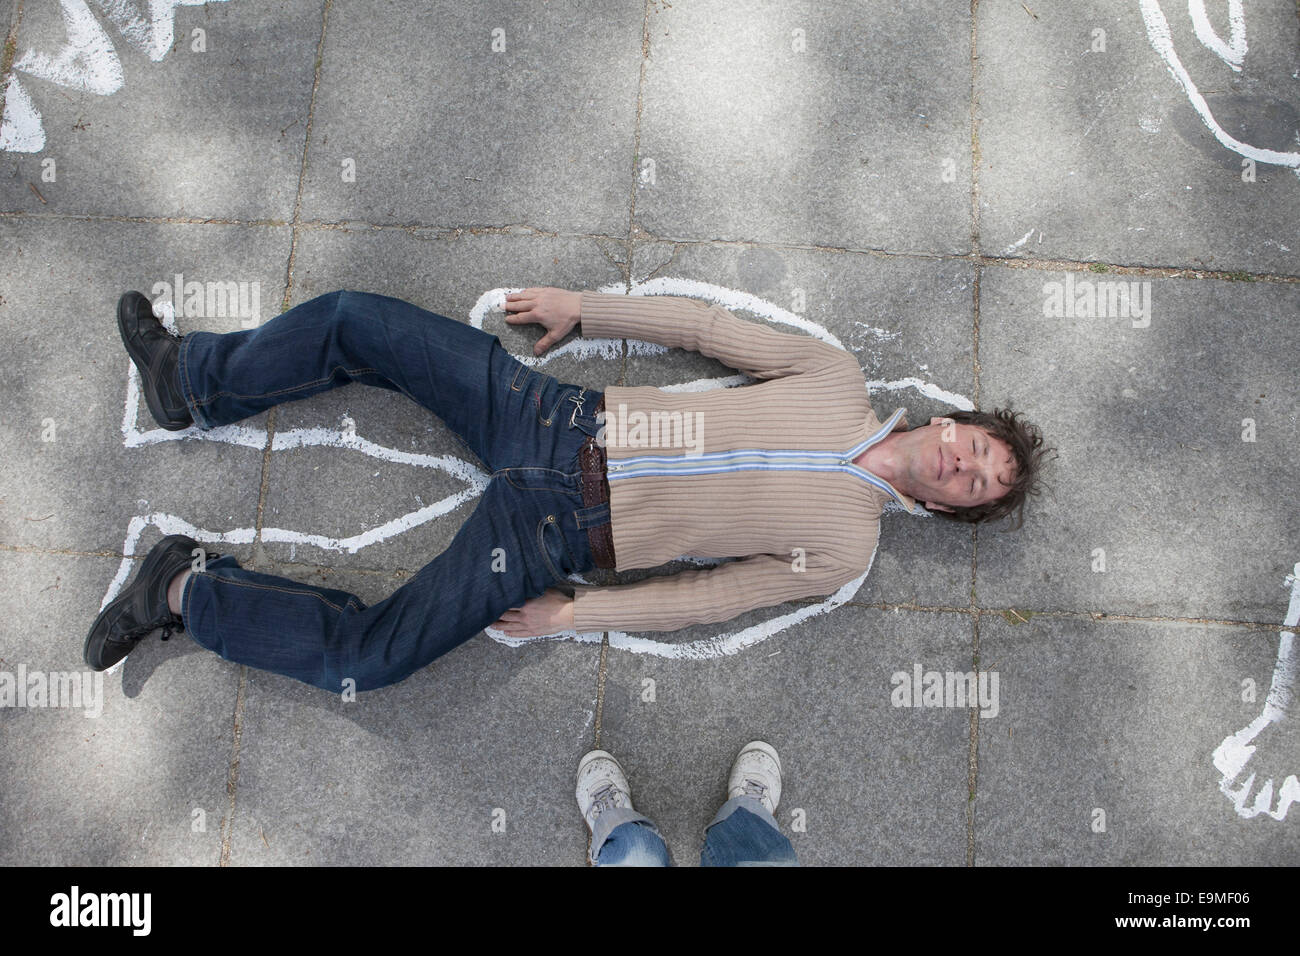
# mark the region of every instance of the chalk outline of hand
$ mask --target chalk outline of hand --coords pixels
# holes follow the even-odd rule
[[[1229,799],[1238,815],[1248,819],[1262,814],[1279,821],[1285,819],[1290,804],[1300,802],[1300,785],[1295,774],[1288,775],[1277,788],[1277,805],[1273,807],[1274,781],[1271,777],[1262,783],[1251,802],[1249,796],[1257,775],[1254,770],[1235,790],[1234,785],[1256,751],[1255,739],[1268,725],[1286,722],[1292,700],[1296,675],[1296,663],[1293,630],[1300,621],[1300,562],[1285,581],[1291,589],[1289,606],[1279,636],[1278,654],[1269,691],[1261,713],[1245,727],[1224,739],[1213,753],[1213,764],[1223,774],[1219,784],[1220,791]]]
[[[124,41],[156,62],[163,60],[174,44],[175,8],[199,6],[223,0],[92,0],[58,0],[67,38],[54,55],[31,48],[14,62],[9,73],[0,80],[6,91],[3,118],[0,122],[0,151],[35,153],[45,150],[46,140],[43,117],[19,79],[18,72],[63,87],[103,96],[114,95],[124,84],[124,72],[113,41],[93,12],[90,3],[117,29]]]

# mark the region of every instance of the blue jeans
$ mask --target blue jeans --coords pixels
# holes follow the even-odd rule
[[[797,859],[791,843],[780,831],[776,820],[758,800],[752,797],[742,796],[727,800],[707,829],[701,854],[701,866],[797,866]],[[592,838],[591,857],[596,866],[669,866],[669,859],[666,844],[656,827],[648,818],[634,810],[620,809],[605,810],[598,818]]]
[[[478,504],[447,548],[385,600],[369,607],[353,594],[243,569],[228,555],[189,577],[182,598],[182,620],[192,639],[226,659],[293,678],[329,691],[374,689],[400,681],[483,630],[505,612],[595,566],[587,535],[589,527],[609,522],[609,503],[584,508],[578,452],[585,439],[600,430],[594,414],[601,393],[562,383],[511,358],[496,337],[468,325],[386,296],[341,290],[303,303],[253,329],[223,334],[197,331],[182,338],[179,364],[182,391],[197,426],[204,429],[241,420],[283,402],[300,399],[355,381],[401,392],[441,418],[485,465],[492,476]]]

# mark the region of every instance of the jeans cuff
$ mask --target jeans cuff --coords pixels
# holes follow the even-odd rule
[[[646,822],[658,834],[657,829],[649,818],[633,809],[616,807],[601,812],[596,821],[592,834],[590,855],[590,860],[594,863],[600,850],[614,829],[626,823]]]
[[[728,800],[722,806],[706,829],[726,819],[737,809],[742,808],[751,812],[766,822],[779,832],[780,828],[775,818],[758,799],[748,796],[739,796]]]
[[[181,612],[182,626],[188,634],[189,632],[189,595],[195,581],[197,574],[192,571],[183,584],[180,602],[181,606]]]
[[[178,358],[178,377],[181,394],[194,421],[195,426],[202,430],[210,430],[213,426],[201,411],[192,391],[187,362],[188,352],[199,332],[192,332],[182,336]]]

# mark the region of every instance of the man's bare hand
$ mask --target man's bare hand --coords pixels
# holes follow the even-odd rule
[[[581,293],[568,291],[552,287],[534,287],[506,295],[506,324],[519,325],[535,323],[540,324],[548,331],[534,346],[534,355],[539,356],[570,332],[580,319],[581,305]]]
[[[551,588],[538,597],[526,601],[522,607],[509,610],[490,626],[513,638],[523,638],[550,635],[574,628],[573,600],[558,590]]]

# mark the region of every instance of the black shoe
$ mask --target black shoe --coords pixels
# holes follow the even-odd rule
[[[169,535],[152,548],[144,560],[134,581],[98,615],[86,639],[84,657],[89,666],[98,671],[112,666],[128,654],[141,639],[159,628],[164,630],[163,641],[184,627],[181,617],[169,611],[166,594],[171,581],[179,573],[190,568],[198,542],[184,535]],[[215,560],[219,555],[208,553],[207,558]]]
[[[117,314],[119,330],[124,344],[140,374],[143,391],[151,414],[161,427],[168,430],[181,430],[193,424],[193,418],[181,392],[178,365],[180,340],[169,332],[154,315],[149,300],[139,292],[126,292],[119,300]]]

